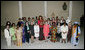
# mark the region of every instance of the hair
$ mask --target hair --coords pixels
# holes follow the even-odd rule
[[[7,24],[6,23],[6,27],[11,25]]]
[[[40,14],[39,19],[40,21],[40,16],[43,21],[43,18]]]
[[[30,17],[27,18],[30,19]]]
[[[12,24],[12,28],[13,26],[13,24],[15,25],[15,23],[13,23]]]
[[[26,23],[29,21],[26,21],[25,24],[26,27]]]
[[[11,22],[9,21],[7,21],[6,24],[7,25],[11,26]],[[8,25],[8,23],[9,23],[9,24]]]

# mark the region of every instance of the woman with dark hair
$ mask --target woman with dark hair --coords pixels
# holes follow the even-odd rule
[[[68,25],[67,27],[66,22],[63,23],[65,24],[61,26],[61,30],[62,40],[62,44],[64,40],[64,43],[66,43],[66,41],[68,30]]]
[[[18,24],[17,23],[17,27],[15,31],[17,43],[17,46],[22,46],[22,27],[20,25],[20,28]]]
[[[50,28],[52,36],[51,34],[51,40],[52,42],[56,42],[56,37],[57,27],[55,23],[56,22],[53,22],[51,28]]]
[[[38,24],[40,28],[39,40],[43,40],[44,36],[43,33],[43,21],[44,21],[42,16],[39,16]]]
[[[29,36],[30,32],[28,22],[26,20],[24,28],[25,32],[26,41],[29,43]]]
[[[7,25],[11,26],[11,22],[9,21],[7,21],[6,24]]]
[[[10,28],[10,32],[13,43],[15,44],[16,42],[15,30],[16,29],[15,24],[16,23],[12,23],[12,27]]]
[[[70,42],[71,44],[71,39],[72,27],[71,22],[69,22],[68,25],[68,33],[67,38],[67,42]]]
[[[7,24],[5,29],[4,30],[4,34],[6,39],[7,45],[9,48],[11,45],[11,37],[9,28],[9,24]]]

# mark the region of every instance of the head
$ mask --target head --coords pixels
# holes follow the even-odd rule
[[[58,16],[56,16],[56,19],[58,19]]]
[[[34,17],[33,16],[32,21],[34,21]]]
[[[23,19],[19,18],[18,20],[21,21]]]
[[[63,20],[64,19],[62,15],[61,20]]]
[[[26,21],[26,17],[25,16],[23,20]]]
[[[39,19],[39,20],[43,20],[43,18],[40,14]]]
[[[64,26],[66,26],[66,20],[64,23]]]
[[[50,21],[50,18],[46,19],[49,21]]]
[[[38,20],[38,17],[36,15],[36,20]]]
[[[33,25],[33,22],[31,22],[31,25]]]
[[[18,30],[19,26],[17,23],[17,28]]]
[[[15,23],[12,23],[12,27],[15,27]]]
[[[56,25],[54,21],[52,24],[54,27]]]
[[[30,21],[30,17],[28,17],[28,21]]]
[[[79,26],[79,23],[78,22],[74,22],[74,26]]]
[[[37,21],[35,24],[36,25],[38,25]]]
[[[27,20],[25,23],[26,27],[28,24]]]
[[[46,19],[45,23],[47,26],[48,23]]]
[[[11,22],[9,21],[7,21],[6,24],[7,25],[11,26]]]
[[[9,25],[7,23],[6,28],[9,29]]]

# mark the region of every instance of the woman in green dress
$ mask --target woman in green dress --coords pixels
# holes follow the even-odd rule
[[[10,32],[13,43],[15,44],[16,42],[15,30],[16,29],[15,24],[16,23],[12,23],[12,27],[10,28]]]

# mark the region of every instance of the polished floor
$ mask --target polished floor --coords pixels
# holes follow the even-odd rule
[[[67,44],[63,43],[57,42],[54,43],[50,41],[46,42],[44,40],[42,41],[33,40],[36,42],[32,43],[30,41],[29,45],[27,42],[22,44],[22,47],[19,47],[15,45],[13,45],[13,42],[11,47],[7,47],[6,42],[6,41],[3,34],[3,30],[1,30],[1,49],[84,49],[84,27],[81,27],[81,33],[79,43],[77,46],[74,46],[70,43],[65,43]],[[48,40],[49,40],[49,39],[48,38]]]

